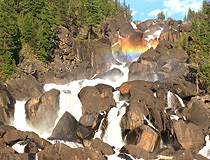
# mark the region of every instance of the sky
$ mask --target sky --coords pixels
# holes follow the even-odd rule
[[[203,1],[204,0],[126,0],[126,4],[128,5],[129,4],[132,11],[133,11],[132,15],[133,17],[132,21],[137,21],[137,20],[142,22],[148,19],[156,19],[159,12],[163,11],[165,14],[166,19],[169,17],[173,18],[175,20],[183,20],[184,17],[187,13],[189,8],[190,8],[195,11],[197,11],[201,8]]]

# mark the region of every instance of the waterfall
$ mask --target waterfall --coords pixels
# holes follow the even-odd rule
[[[209,160],[210,158],[210,144],[209,135],[208,135],[205,137],[206,145],[197,153],[203,156],[208,158]]]

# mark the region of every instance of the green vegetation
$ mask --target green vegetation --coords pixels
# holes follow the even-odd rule
[[[81,27],[88,28],[89,34],[86,38],[90,39],[90,33],[93,27],[97,28],[101,22],[105,21],[107,17],[111,18],[118,14],[122,14],[130,20],[131,20],[131,13],[130,6],[127,6],[124,1],[123,7],[118,0],[1,0],[0,3],[0,82],[4,82],[8,78],[14,77],[16,73],[17,69],[16,67],[19,62],[21,57],[20,52],[23,46],[29,46],[31,53],[35,58],[39,59],[42,63],[47,63],[53,53],[54,49],[54,35],[53,30],[58,26],[63,26],[67,28],[75,37],[78,35],[78,28]]]
[[[195,71],[193,74],[196,78],[197,85],[198,85],[199,81],[207,92],[210,92],[210,2],[204,1],[202,10],[197,13],[195,13],[189,10],[190,15],[188,15],[189,19],[192,23],[190,35],[192,39],[191,43],[187,46],[188,53],[190,54],[190,60],[195,64],[193,67]]]
[[[162,10],[159,14],[158,12],[158,19],[164,20],[165,19],[165,15],[163,11]]]

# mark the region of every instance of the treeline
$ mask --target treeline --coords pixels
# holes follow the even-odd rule
[[[196,78],[196,83],[198,87],[199,83],[201,87],[208,92],[210,92],[210,1],[203,0],[203,6],[201,10],[197,12],[195,12],[190,9],[189,10],[187,18],[186,16],[186,21],[192,22],[190,36],[191,40],[189,44],[187,44],[186,34],[183,34],[184,36],[182,43],[183,48],[186,49],[190,56],[190,61],[194,64],[193,68],[194,70],[193,74]]]
[[[77,31],[79,27],[88,26],[89,31],[94,27],[95,27],[102,22],[108,17],[113,17],[117,14],[122,14],[130,20],[131,20],[131,13],[130,6],[125,4],[125,0],[122,5],[119,0],[0,0],[0,82],[4,81],[8,78],[15,76],[16,71],[16,67],[22,57],[20,51],[23,46],[27,45],[33,53],[40,61],[45,62],[49,61],[50,56],[53,52],[54,48],[54,44],[53,29],[60,25],[65,27],[77,37]]]

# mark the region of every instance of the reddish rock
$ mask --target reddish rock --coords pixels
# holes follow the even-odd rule
[[[197,153],[205,144],[205,140],[204,138],[205,136],[201,128],[200,128],[196,125],[192,123],[190,123],[186,124],[183,120],[178,120],[180,121],[175,121],[173,125],[173,129],[172,133],[176,135],[177,138],[179,143],[180,143],[182,147],[186,149],[190,149],[192,151]]]
[[[159,147],[160,140],[160,136],[159,133],[150,127],[148,126],[143,126],[140,128],[144,131],[141,133],[141,137],[138,143],[136,144],[145,150],[149,152],[153,152],[155,150]]]
[[[121,148],[120,152],[122,153],[126,153],[132,155],[134,158],[139,159],[141,158],[146,159],[153,159],[156,157],[152,155],[147,151],[141,148],[140,146],[129,144],[130,145],[126,145]]]
[[[134,144],[140,147],[146,151],[150,152],[154,152],[159,146],[160,140],[160,134],[155,130],[149,126],[143,125],[142,127],[136,128],[129,133],[128,132],[127,139],[127,144]]]

